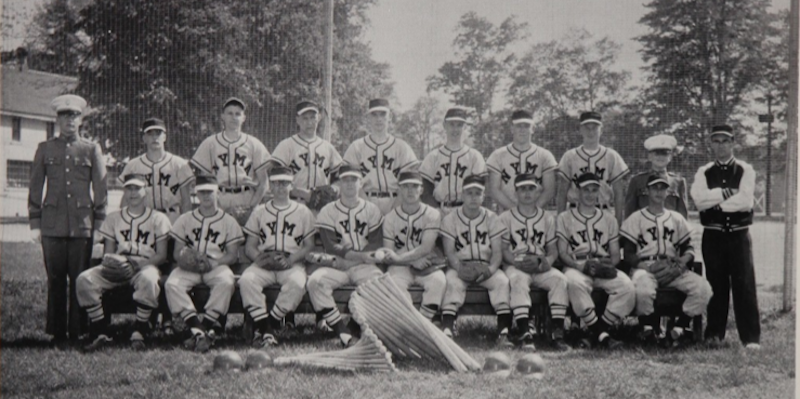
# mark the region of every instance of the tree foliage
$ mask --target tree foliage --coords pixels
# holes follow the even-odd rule
[[[438,145],[443,143],[444,139],[443,119],[444,113],[439,102],[436,98],[430,96],[421,97],[416,101],[411,109],[399,115],[395,127],[395,135],[404,138],[420,157],[423,157]]]

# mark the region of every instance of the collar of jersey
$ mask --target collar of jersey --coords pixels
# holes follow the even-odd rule
[[[481,221],[486,218],[487,212],[486,208],[481,207],[480,212],[478,216],[474,218],[470,218],[463,213],[463,207],[459,207],[457,211],[458,216],[465,224],[469,224],[473,222],[477,222]]]
[[[120,210],[120,212],[124,221],[129,223],[132,221],[140,219],[145,219],[149,216],[151,212],[151,208],[146,207],[141,215],[135,216],[129,213],[129,209],[126,205],[126,207]]]
[[[229,145],[238,144],[242,143],[247,140],[247,134],[243,132],[240,132],[240,136],[238,140],[234,141],[229,141],[224,135],[224,131],[221,132],[217,134],[217,138],[218,142],[224,145]]]
[[[167,162],[172,158],[172,154],[166,151],[164,151],[164,155],[161,160],[157,162],[153,162],[148,159],[146,153],[140,156],[141,162],[145,165],[149,167],[151,167],[155,165],[159,165],[163,164]]]
[[[574,217],[582,222],[586,222],[587,221],[600,219],[602,216],[603,211],[598,208],[595,208],[595,212],[594,215],[588,217],[584,215],[580,212],[578,207],[570,209]]]
[[[315,135],[311,140],[307,140],[302,137],[299,133],[298,133],[294,135],[295,139],[301,143],[306,145],[311,144],[319,140],[322,140],[317,136]]]
[[[648,219],[654,221],[661,219],[669,218],[670,214],[669,210],[665,208],[663,213],[659,215],[652,214],[646,207],[641,210],[643,215]]]
[[[537,206],[536,211],[533,215],[529,216],[525,216],[520,212],[518,207],[514,207],[511,211],[513,216],[519,220],[521,221],[525,221],[531,219],[536,219],[540,218],[543,214],[543,210]]]
[[[350,208],[345,205],[344,204],[341,199],[339,199],[335,202],[337,209],[344,213],[349,213],[349,212],[362,209],[365,205],[366,201],[362,198],[358,197],[358,203],[355,207],[351,208]]]
[[[529,153],[533,153],[537,151],[539,147],[535,144],[531,142],[530,145],[532,145],[528,149],[524,151],[520,150],[515,147],[514,148],[514,143],[512,143],[507,146],[509,153],[515,156],[518,156],[522,154]]]
[[[439,150],[442,154],[447,155],[460,154],[469,151],[470,147],[464,144],[463,143],[461,147],[457,150],[453,150],[448,148],[444,145],[439,148]]]
[[[606,149],[603,145],[599,145],[598,148],[597,152],[593,154],[591,154],[585,149],[583,145],[582,145],[578,147],[578,153],[586,157],[586,159],[597,157],[605,153]]]
[[[393,135],[389,134],[387,136],[387,140],[381,143],[378,143],[371,138],[373,137],[369,134],[364,137],[365,142],[368,146],[372,148],[376,148],[382,146],[387,146],[394,142],[395,138]]]
[[[221,219],[223,215],[224,217],[225,212],[222,209],[218,208],[216,213],[214,215],[208,216],[203,216],[200,212],[200,208],[196,208],[192,213],[192,214],[196,219],[200,221],[204,221],[208,219],[214,219],[219,218]]]
[[[416,213],[410,214],[402,210],[402,205],[396,207],[395,209],[398,214],[403,220],[407,220],[410,217],[417,216],[423,214],[426,210],[427,205],[423,203],[420,203],[420,207]]]

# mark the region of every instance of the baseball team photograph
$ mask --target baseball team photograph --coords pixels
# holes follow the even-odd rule
[[[27,398],[119,397],[394,398],[796,398],[796,246],[798,94],[798,0],[445,1],[405,0],[141,0],[10,0],[3,5],[0,185],[0,396]]]

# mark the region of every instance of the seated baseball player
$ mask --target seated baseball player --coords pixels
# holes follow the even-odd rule
[[[176,221],[170,234],[175,240],[174,256],[178,266],[172,271],[165,284],[166,297],[171,313],[182,317],[190,335],[184,342],[184,347],[200,352],[206,352],[212,344],[216,334],[212,328],[219,318],[226,315],[235,287],[234,275],[229,266],[237,262],[239,246],[245,240],[237,220],[217,206],[217,198],[219,187],[215,176],[211,175],[196,176],[195,191],[200,203],[198,208],[182,215]],[[203,283],[210,288],[210,296],[203,310],[202,323],[189,293],[192,288]]]
[[[463,205],[443,218],[440,230],[449,267],[446,272],[447,285],[442,306],[442,327],[445,334],[452,338],[458,311],[465,301],[467,287],[471,284],[476,284],[488,289],[490,302],[497,315],[497,345],[503,347],[513,346],[508,338],[512,318],[509,303],[509,281],[505,273],[500,268],[502,261],[502,237],[504,233],[504,227],[495,213],[483,207],[485,183],[482,176],[469,176],[464,180]]]
[[[439,211],[432,207],[422,203],[420,199],[423,183],[421,174],[417,172],[402,172],[399,176],[399,191],[401,204],[387,215],[383,224],[383,245],[388,251],[384,261],[389,266],[387,271],[401,289],[406,290],[412,284],[420,285],[424,289],[420,311],[423,316],[430,320],[435,316],[440,307],[446,284],[444,272],[445,260],[442,254],[435,247],[437,237],[439,233],[440,217]]]
[[[657,287],[671,287],[683,292],[687,295],[682,307],[684,315],[679,316],[667,339],[675,346],[691,341],[694,335],[689,326],[692,318],[704,312],[712,296],[712,288],[705,278],[688,270],[687,265],[694,260],[694,250],[691,244],[691,230],[685,218],[679,212],[664,208],[670,186],[667,174],[653,174],[647,179],[648,206],[635,212],[624,221],[620,232],[625,253],[625,265],[629,266],[636,293],[636,312],[643,327],[640,337],[645,343],[653,344],[659,341],[654,329],[659,320],[657,316],[653,315]]]
[[[150,329],[150,317],[153,311],[158,305],[160,272],[158,266],[167,260],[167,241],[171,227],[169,217],[146,206],[146,177],[140,174],[129,174],[124,176],[124,188],[128,206],[110,214],[103,223],[99,232],[104,240],[104,254],[103,264],[84,271],[78,276],[76,283],[78,304],[87,311],[90,321],[90,344],[84,348],[88,351],[98,350],[112,341],[108,331],[108,321],[103,313],[102,296],[107,290],[124,285],[130,285],[134,287],[133,299],[136,303],[136,321],[130,339],[133,349],[141,349],[145,348],[144,339]]]
[[[632,311],[635,305],[635,293],[633,284],[625,273],[618,273],[616,266],[620,261],[620,256],[618,224],[612,215],[597,208],[597,200],[600,190],[600,182],[598,177],[592,173],[586,173],[579,176],[574,184],[578,187],[578,203],[576,208],[571,208],[558,215],[556,225],[559,258],[565,266],[564,273],[568,280],[568,292],[570,302],[575,313],[591,331],[593,340],[583,339],[580,345],[588,348],[596,345],[613,349],[619,347],[622,343],[609,336],[609,327],[618,323]],[[609,296],[605,310],[602,316],[598,318],[591,295],[593,288],[603,289]]]
[[[536,205],[539,197],[544,191],[533,174],[520,174],[515,177],[514,182],[517,206],[502,213],[499,217],[506,231],[503,237],[503,258],[505,266],[505,272],[510,282],[510,304],[517,333],[516,340],[527,349],[535,350],[529,325],[529,314],[531,305],[530,286],[534,285],[547,291],[553,327],[552,340],[554,347],[561,351],[570,349],[564,340],[564,320],[569,302],[566,278],[562,272],[551,267],[558,257],[557,241],[555,230],[555,217]]]
[[[288,312],[294,311],[303,298],[307,277],[303,261],[314,245],[315,221],[311,211],[304,205],[289,199],[294,177],[291,169],[279,166],[269,170],[269,183],[272,200],[255,208],[244,228],[247,237],[245,253],[253,262],[242,274],[238,282],[243,305],[255,322],[255,332],[252,342],[253,347],[265,347],[278,344],[274,332]],[[281,290],[269,313],[263,288],[275,284],[281,285]]]
[[[307,287],[309,297],[315,311],[339,337],[343,345],[347,346],[354,343],[353,332],[343,321],[333,297],[333,290],[347,284],[356,285],[383,274],[371,253],[382,246],[382,229],[383,216],[378,206],[359,197],[363,175],[358,167],[345,163],[339,170],[340,199],[325,205],[317,216],[317,226],[325,251],[335,257],[331,266],[320,267],[309,276]]]

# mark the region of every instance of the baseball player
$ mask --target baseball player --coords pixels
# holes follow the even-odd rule
[[[668,178],[661,174],[652,174],[647,182],[649,200],[647,207],[635,212],[625,220],[620,230],[625,254],[625,264],[631,268],[631,275],[636,291],[636,310],[643,328],[640,338],[647,343],[657,343],[657,337],[654,328],[659,319],[653,315],[657,288],[661,285],[654,275],[651,266],[658,261],[667,261],[674,262],[674,274],[665,286],[674,288],[686,294],[686,299],[683,304],[683,315],[679,317],[669,336],[675,345],[692,340],[693,334],[690,328],[692,317],[703,314],[712,295],[711,285],[698,274],[688,271],[687,266],[694,258],[694,250],[691,244],[691,230],[686,219],[677,212],[666,208],[665,204],[670,187]]]
[[[222,132],[206,138],[200,145],[190,162],[203,173],[216,176],[220,189],[218,201],[221,209],[235,217],[243,224],[250,212],[261,200],[267,191],[267,169],[270,164],[271,156],[267,149],[258,139],[241,131],[242,125],[245,121],[246,104],[238,98],[230,98],[223,103],[222,117],[224,128]]]
[[[165,284],[165,291],[168,304],[172,313],[183,318],[191,336],[183,342],[185,347],[200,352],[206,352],[212,344],[215,334],[212,328],[219,318],[227,314],[231,298],[234,291],[234,276],[229,266],[237,262],[239,245],[245,240],[237,221],[217,206],[217,199],[219,188],[215,177],[201,175],[196,177],[195,191],[200,203],[199,208],[180,216],[173,226],[170,234],[175,240],[174,256],[179,266],[172,271]],[[210,287],[210,296],[205,306],[202,324],[189,294],[191,288],[202,283]],[[182,258],[188,257],[191,252],[202,254],[207,266],[200,273],[195,269],[184,271]]]
[[[318,137],[316,132],[320,119],[320,109],[316,103],[309,101],[301,101],[296,106],[296,121],[300,129],[298,133],[280,142],[273,152],[273,159],[276,163],[291,169],[294,174],[291,194],[291,198],[303,203],[307,202],[313,188],[330,184],[335,180],[337,171],[342,162],[341,156],[331,143]]]
[[[482,206],[485,187],[484,178],[477,176],[470,176],[464,179],[463,205],[443,218],[440,230],[449,267],[446,272],[447,286],[442,305],[442,326],[445,334],[452,337],[458,310],[463,305],[469,283],[462,280],[459,276],[459,270],[463,266],[462,262],[476,260],[489,262],[489,276],[477,283],[489,291],[490,302],[497,315],[497,323],[498,335],[496,343],[501,347],[513,346],[508,339],[508,335],[512,320],[509,302],[509,279],[500,268],[502,261],[502,237],[505,231],[503,226],[496,214]]]
[[[147,194],[147,177],[140,174],[129,174],[124,176],[124,187],[128,205],[120,210],[109,214],[99,231],[104,240],[104,253],[124,255],[126,259],[126,268],[128,273],[120,278],[110,278],[104,271],[105,265],[96,266],[81,273],[76,281],[79,305],[86,310],[90,320],[90,344],[84,348],[88,351],[93,351],[101,348],[112,341],[108,329],[108,321],[103,313],[102,296],[107,290],[124,285],[132,285],[134,289],[133,298],[136,303],[136,320],[130,340],[133,349],[141,349],[145,348],[144,339],[150,329],[149,321],[153,310],[158,306],[160,272],[158,266],[167,261],[167,241],[171,227],[170,221],[167,216],[148,207]]]
[[[736,324],[741,342],[748,350],[758,350],[760,346],[760,323],[751,240],[749,230],[753,220],[753,206],[756,175],[752,166],[734,157],[734,138],[732,126],[727,125],[714,126],[708,138],[716,161],[701,166],[695,176],[690,192],[696,206],[700,213],[700,221],[704,228],[702,242],[703,257],[706,269],[706,275],[714,293],[708,307],[708,325],[705,331],[705,337],[713,347],[725,341],[730,296],[732,291]]]
[[[339,170],[340,199],[325,205],[317,216],[317,225],[325,251],[335,256],[336,260],[331,267],[321,267],[313,272],[309,277],[307,286],[308,294],[315,311],[339,337],[343,345],[348,346],[355,342],[350,328],[343,323],[340,313],[333,298],[333,290],[346,284],[359,284],[382,274],[381,270],[376,265],[371,253],[382,246],[382,229],[383,216],[378,206],[359,197],[362,181],[361,168],[345,163]]]
[[[295,177],[289,168],[277,166],[269,171],[270,188],[273,198],[264,205],[259,205],[253,212],[244,228],[247,237],[246,246],[246,254],[254,263],[243,272],[238,282],[243,305],[255,322],[255,333],[251,344],[256,347],[266,347],[279,344],[273,333],[288,312],[294,311],[303,298],[307,277],[303,260],[313,247],[316,230],[314,216],[306,206],[290,199],[290,194]],[[270,265],[262,266],[257,262],[261,254],[278,251],[283,255],[282,264],[273,270]],[[269,312],[263,292],[263,288],[278,283],[281,287],[281,292]]]
[[[144,121],[142,125],[142,139],[146,147],[146,152],[140,156],[132,159],[125,165],[119,179],[129,174],[141,174],[145,176],[147,184],[146,191],[146,203],[149,208],[165,213],[173,223],[182,213],[192,210],[191,197],[191,184],[194,180],[194,175],[187,161],[166,151],[164,146],[166,139],[166,127],[163,121],[157,118],[151,118]],[[120,207],[128,206],[128,198],[123,195]]]
[[[389,265],[388,271],[400,288],[406,291],[411,284],[417,284],[424,288],[420,309],[420,313],[430,320],[436,315],[441,304],[446,285],[443,264],[432,264],[430,255],[434,252],[441,218],[440,214],[436,209],[420,202],[420,198],[423,182],[421,174],[417,172],[402,172],[399,177],[400,197],[401,205],[392,210],[386,217],[383,224],[383,247],[389,250],[384,262]]]
[[[629,173],[628,167],[620,155],[614,150],[601,145],[599,141],[602,134],[602,119],[600,114],[595,112],[583,112],[580,117],[580,131],[583,138],[583,144],[579,147],[568,150],[562,157],[558,165],[558,173],[561,177],[558,187],[557,202],[557,209],[560,214],[569,206],[575,208],[578,204],[579,190],[575,183],[580,175],[587,173],[593,173],[599,178],[600,186],[597,205],[602,209],[613,207],[618,225],[622,223],[624,212],[624,195],[625,183],[623,178]]]
[[[513,142],[494,151],[487,160],[487,166],[489,170],[489,191],[492,198],[506,210],[512,209],[517,205],[516,192],[514,181],[515,177],[520,174],[533,174],[537,180],[537,185],[542,186],[542,192],[538,197],[536,205],[542,207],[549,203],[556,191],[556,185],[555,172],[558,165],[553,154],[549,151],[534,144],[532,140],[534,122],[530,112],[523,110],[517,110],[512,113],[511,120],[511,130],[513,134]]]
[[[631,178],[626,192],[625,209],[626,218],[640,209],[647,207],[649,198],[647,182],[650,176],[654,174],[663,174],[669,183],[669,188],[665,202],[666,209],[677,211],[685,218],[687,218],[687,188],[685,179],[676,173],[668,172],[667,168],[677,147],[677,142],[674,136],[662,134],[650,137],[643,143],[648,153],[648,159],[651,165],[651,170],[637,174]]]
[[[517,206],[501,214],[499,218],[506,232],[503,237],[503,258],[505,266],[505,272],[510,282],[510,304],[518,333],[517,341],[531,349],[536,349],[532,342],[533,335],[529,328],[528,319],[531,305],[530,290],[531,285],[544,289],[548,292],[548,300],[553,324],[552,339],[554,347],[561,351],[570,349],[564,340],[564,321],[569,303],[567,288],[567,279],[561,271],[551,267],[558,257],[555,221],[555,217],[536,205],[539,195],[545,191],[537,182],[535,174],[518,174],[515,179]],[[516,268],[524,255],[537,255],[541,266],[534,272],[527,272]]]
[[[389,122],[391,118],[391,114],[388,101],[384,99],[370,99],[366,120],[368,135],[353,142],[346,151],[343,162],[358,166],[364,176],[363,181],[363,195],[371,202],[376,203],[384,216],[395,207],[398,186],[397,179],[399,173],[417,166],[418,160],[412,148],[403,140],[388,133]]]
[[[463,143],[465,127],[468,123],[467,111],[462,108],[451,108],[446,113],[443,124],[446,135],[446,141],[445,145],[432,151],[426,155],[419,169],[423,179],[423,188],[422,201],[439,209],[441,213],[446,214],[463,204],[461,197],[464,178],[471,175],[483,176],[486,172],[485,162],[481,153]]]
[[[569,299],[574,311],[578,315],[593,334],[594,341],[583,340],[582,345],[590,348],[594,344],[613,349],[622,346],[620,342],[612,338],[608,332],[608,327],[619,322],[631,312],[635,305],[635,290],[630,278],[623,273],[618,273],[615,267],[620,261],[619,233],[616,221],[609,213],[601,211],[596,206],[601,190],[601,179],[592,173],[584,173],[578,177],[575,183],[578,188],[578,206],[557,215],[556,228],[559,258],[565,266],[564,273],[568,280]],[[609,297],[604,314],[598,319],[591,294],[594,287],[600,288],[608,293]],[[597,266],[598,259],[611,260],[602,266]]]

